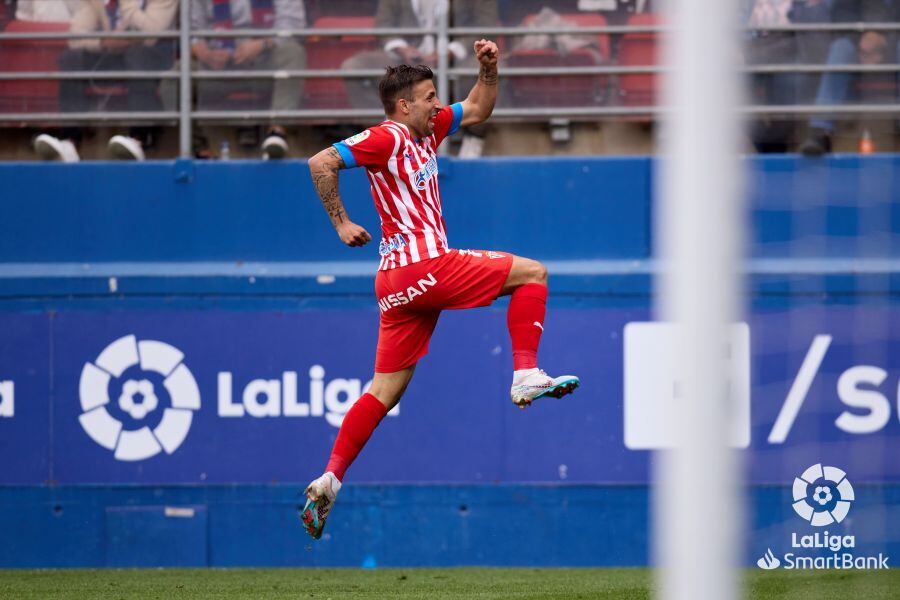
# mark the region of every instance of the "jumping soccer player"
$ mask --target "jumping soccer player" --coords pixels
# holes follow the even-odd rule
[[[576,376],[551,377],[537,367],[537,352],[546,310],[547,270],[540,262],[504,253],[450,249],[447,239],[438,184],[436,151],[441,142],[460,128],[484,122],[492,113],[498,90],[498,47],[494,42],[481,39],[473,47],[481,66],[478,80],[465,100],[446,107],[438,100],[431,70],[426,65],[388,67],[378,89],[388,120],[325,149],[309,160],[312,179],[340,239],[349,246],[363,246],[373,239],[364,228],[350,221],[338,191],[338,170],[364,166],[381,220],[380,264],[375,280],[380,319],[374,378],[368,392],[362,395],[345,415],[324,474],[309,484],[301,518],[308,533],[318,540],[346,472],[387,412],[398,403],[411,379],[418,360],[424,356],[441,310],[487,306],[500,296],[511,295],[507,318],[512,344],[514,371],[510,399],[523,409],[542,396],[560,397],[573,391],[580,383]]]

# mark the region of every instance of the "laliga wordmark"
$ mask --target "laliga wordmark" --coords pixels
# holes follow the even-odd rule
[[[284,371],[279,379],[255,379],[248,382],[239,395],[234,387],[233,374],[227,371],[218,373],[217,384],[218,413],[220,417],[241,417],[248,416],[256,418],[273,417],[324,417],[331,426],[340,427],[344,416],[351,406],[371,384],[371,380],[363,384],[360,379],[335,378],[325,383],[325,369],[320,365],[313,365],[309,370],[308,402],[301,401],[298,391],[298,373],[294,371]],[[389,416],[399,416],[399,405],[389,412]]]

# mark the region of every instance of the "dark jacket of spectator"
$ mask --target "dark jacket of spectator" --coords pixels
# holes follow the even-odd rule
[[[900,18],[900,2],[893,0],[834,0],[831,10],[832,22],[897,22]]]

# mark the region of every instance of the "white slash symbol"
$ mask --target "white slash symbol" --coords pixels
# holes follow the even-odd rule
[[[768,438],[769,444],[780,444],[784,443],[795,421],[824,358],[832,341],[832,336],[821,334],[815,336],[797,375],[790,389]]]
[[[544,331],[544,329],[541,323],[536,321],[532,324],[541,329],[541,331]]]

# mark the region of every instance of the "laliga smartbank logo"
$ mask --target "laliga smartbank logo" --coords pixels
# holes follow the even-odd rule
[[[184,355],[178,349],[161,341],[149,340],[138,341],[133,334],[116,340],[104,349],[93,363],[87,362],[82,369],[79,391],[82,413],[79,420],[84,430],[96,443],[114,452],[115,459],[122,461],[140,461],[156,455],[162,451],[171,454],[181,445],[187,436],[193,417],[193,412],[200,409],[200,395],[195,379],[183,362]]]
[[[815,529],[805,533],[792,532],[790,542],[791,551],[779,557],[769,547],[756,564],[764,570],[773,570],[783,565],[786,570],[821,569],[888,569],[888,557],[879,552],[876,556],[855,555],[856,539],[854,535],[835,533],[824,530]],[[855,499],[854,490],[844,471],[836,467],[814,464],[793,481],[793,510],[813,528],[837,525],[845,520]]]
[[[819,527],[842,522],[846,517],[855,498],[853,487],[842,470],[828,466],[823,468],[821,464],[816,464],[807,469],[800,477],[795,478],[793,485],[793,507],[796,513],[814,526]]]
[[[185,363],[183,352],[165,342],[153,340],[139,340],[132,334],[110,343],[94,361],[85,363],[80,377],[79,394],[82,412],[79,418],[82,428],[94,442],[113,452],[115,459],[122,461],[138,461],[150,458],[162,452],[173,454],[187,437],[195,412],[201,409],[201,396],[197,382]],[[315,363],[309,368],[308,401],[304,401],[297,371],[285,371],[277,378],[255,378],[243,385],[237,384],[231,371],[217,372],[216,409],[219,418],[266,418],[321,417],[332,427],[339,428],[350,407],[371,384],[360,379],[333,378],[327,381],[324,367]],[[11,383],[8,395],[0,381],[0,394],[4,394],[0,417],[7,406],[12,414]],[[389,411],[388,416],[399,416],[399,406]]]

